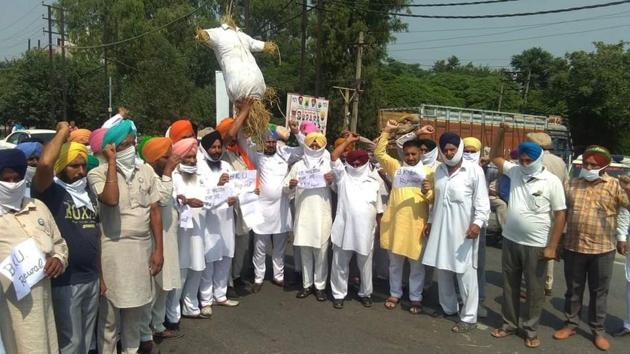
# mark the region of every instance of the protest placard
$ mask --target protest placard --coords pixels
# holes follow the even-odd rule
[[[326,182],[324,177],[324,173],[318,168],[312,168],[314,169],[303,170],[298,172],[298,187],[304,189],[310,189],[326,187]]]
[[[288,93],[287,98],[286,123],[287,128],[289,120],[296,120],[300,124],[305,121],[313,122],[325,135],[326,132],[329,101],[325,98],[303,95],[292,93]]]
[[[426,176],[414,166],[415,167],[411,167],[403,166],[396,171],[395,177],[395,181],[394,186],[398,188],[411,187],[416,187],[420,188]]]
[[[229,173],[229,180],[228,184],[235,194],[235,196],[243,193],[254,192],[256,186],[256,182],[257,172],[254,170],[246,170],[244,171],[235,171]]]
[[[6,277],[12,282],[15,292],[17,300],[20,300],[30,293],[32,287],[45,277],[44,269],[46,261],[45,255],[38,247],[35,241],[29,238],[13,247],[10,255],[3,260],[0,264],[0,273]]]

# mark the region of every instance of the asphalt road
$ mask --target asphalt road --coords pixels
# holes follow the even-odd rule
[[[449,331],[455,320],[433,317],[428,314],[412,315],[404,309],[404,304],[393,310],[384,309],[383,302],[389,288],[385,281],[375,280],[374,307],[366,309],[354,298],[356,294],[352,290],[343,310],[333,309],[331,301],[318,303],[313,296],[302,300],[294,298],[298,287],[281,289],[266,281],[259,294],[240,296],[241,305],[235,308],[215,307],[213,317],[208,320],[194,320],[184,319],[181,324],[182,338],[164,342],[159,345],[161,353],[407,353],[519,353],[535,351],[524,347],[522,338],[514,336],[496,340],[490,336],[490,330],[501,323],[500,312],[501,290],[500,259],[501,249],[489,247],[487,265],[487,305],[489,309],[489,318],[479,320],[479,328],[468,334],[456,334]],[[563,325],[563,296],[565,289],[562,263],[557,263],[553,296],[547,298],[539,330],[542,346],[536,351],[550,353],[595,353],[600,352],[592,344],[588,327],[584,322],[578,334],[566,341],[559,342],[552,338],[553,331]],[[607,332],[611,333],[622,326],[625,313],[625,295],[624,258],[618,257],[614,266],[613,284],[608,300],[609,315],[606,322]],[[437,283],[433,282],[432,287],[425,292],[425,312],[432,312],[439,308],[437,297]],[[611,353],[630,353],[630,336],[619,339],[612,339]],[[287,274],[292,274],[289,261]],[[583,309],[583,319],[587,312]]]

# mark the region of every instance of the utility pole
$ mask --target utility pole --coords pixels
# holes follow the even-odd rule
[[[500,95],[499,98],[497,111],[500,112],[502,107],[502,102],[504,90],[504,83],[505,82],[501,81],[500,91]]]
[[[305,62],[306,40],[307,16],[307,0],[303,0],[302,8],[301,29],[301,43],[300,66],[300,72],[299,76],[300,86],[300,92],[303,93],[305,92]]]
[[[47,6],[47,18],[45,18],[48,22],[48,31],[44,30],[44,33],[48,33],[48,41],[49,63],[49,92],[52,92],[53,84],[54,80],[53,77],[54,67],[53,54],[52,33],[53,35],[52,26],[52,7],[43,3],[42,2],[42,6]],[[51,122],[55,120],[55,99],[49,94],[50,102],[50,111],[49,113]]]
[[[63,112],[63,121],[68,121],[67,110],[67,80],[66,73],[65,50],[65,33],[64,10],[61,8],[59,8],[59,12],[60,16],[59,23],[61,39],[62,63],[62,90]]]
[[[31,49],[31,38],[28,38],[28,51],[32,50]]]
[[[531,77],[531,69],[528,69],[528,73],[527,78],[526,85],[524,93],[524,104],[527,104],[527,101],[529,89]]]
[[[359,34],[359,37],[357,47],[357,57],[355,77],[356,82],[356,86],[354,96],[352,118],[350,128],[353,133],[356,133],[357,127],[358,114],[360,93],[361,91],[361,80],[362,62],[364,39],[364,34],[362,30]]]
[[[48,33],[49,49],[49,89],[51,92],[54,85],[53,74],[55,71],[53,56],[52,35],[55,34],[60,35],[60,39],[58,39],[58,44],[61,48],[62,56],[62,78],[61,78],[63,114],[63,120],[67,120],[67,88],[65,68],[65,34],[64,9],[53,5],[41,4],[47,8],[48,17],[44,18],[48,21],[48,30],[43,32]],[[55,100],[51,98],[51,118],[54,119],[55,109]],[[52,13],[53,9],[59,11],[59,18],[53,20]],[[52,23],[57,22],[60,32],[54,32],[52,29]]]
[[[350,114],[349,109],[349,104],[355,99],[355,95],[356,91],[354,88],[342,87],[338,86],[334,86],[332,87],[338,89],[344,101],[344,129],[348,129],[350,124],[349,119]],[[349,93],[352,92],[352,94]]]
[[[315,75],[315,96],[320,97],[321,79],[321,67],[322,45],[322,40],[321,35],[322,29],[324,0],[317,0],[317,27],[316,50]]]

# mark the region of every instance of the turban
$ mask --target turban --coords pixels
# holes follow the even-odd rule
[[[143,148],[146,143],[152,138],[154,138],[151,136],[143,136],[139,138],[137,144],[137,153],[140,158],[144,159],[143,152]]]
[[[126,140],[129,135],[136,135],[135,127],[132,121],[127,119],[124,119],[107,130],[103,138],[102,145],[106,145],[111,144],[119,145]]]
[[[533,142],[532,142],[527,141],[522,143],[518,146],[518,150],[519,156],[523,154],[525,154],[531,158],[532,160],[536,160],[540,157],[543,152],[542,147],[539,145]]]
[[[612,157],[610,153],[606,148],[596,145],[592,145],[587,147],[583,154],[582,159],[583,161],[590,157],[594,157],[600,167],[606,166],[610,164]]]
[[[434,150],[437,145],[436,144],[433,140],[429,139],[418,139],[419,141],[419,145],[422,146],[422,145],[426,146],[427,150],[430,151]]]
[[[218,131],[223,139],[225,138],[234,122],[234,118],[228,117],[222,120],[216,127],[216,131]]]
[[[196,138],[186,138],[179,141],[174,144],[172,150],[174,154],[181,156],[183,156],[192,150],[196,153],[198,145]],[[159,158],[157,156],[156,160]]]
[[[510,151],[510,159],[513,160],[517,160],[518,158],[518,150],[516,149],[514,149]]]
[[[169,132],[169,136],[174,144],[181,140],[185,137],[190,137],[194,136],[194,132],[192,124],[189,120],[185,119],[181,119],[174,122],[170,127]]]
[[[89,144],[91,149],[93,153],[98,153],[101,151],[103,139],[106,132],[107,132],[107,128],[100,128],[93,130],[89,138]]]
[[[480,140],[474,137],[468,137],[463,139],[464,145],[464,147],[474,147],[478,153],[479,151],[480,153],[482,146],[482,144]]]
[[[95,168],[99,166],[100,162],[99,161],[94,155],[90,154],[89,154],[87,159],[86,168],[88,172]]]
[[[353,150],[347,153],[346,157],[346,161],[351,165],[358,161],[361,166],[363,165],[369,161],[369,156],[367,151],[363,149],[356,149],[358,150]]]
[[[327,143],[327,139],[326,139],[325,135],[320,132],[314,132],[310,133],[306,136],[305,141],[306,146],[309,146],[315,142],[321,147],[325,147]]]
[[[78,157],[80,156],[84,158],[87,164],[87,149],[85,145],[79,143],[73,142],[69,142],[62,145],[57,161],[55,163],[54,168],[55,174],[59,174],[64,168]]]
[[[439,146],[442,151],[447,144],[451,144],[457,147],[459,147],[461,140],[461,138],[456,134],[451,132],[447,132],[443,134],[442,134],[439,139]]]
[[[306,135],[307,135],[314,132],[318,132],[320,131],[319,129],[313,122],[309,121],[304,121],[300,124],[299,128],[300,132],[301,132]]]
[[[26,157],[23,151],[16,149],[0,149],[0,173],[6,168],[10,168],[17,172],[21,179],[23,179],[26,171],[27,165]]]
[[[527,140],[531,142],[535,143],[539,145],[544,149],[551,149],[553,146],[551,137],[547,134],[542,132],[531,132],[527,134]]]
[[[345,142],[346,139],[342,137],[335,139],[335,148],[339,147],[341,145]],[[347,147],[345,151],[347,152],[353,150],[354,148],[354,142]]]
[[[89,141],[91,135],[91,131],[87,129],[76,129],[70,133],[68,140],[70,142],[75,142],[86,145],[90,142]]]
[[[172,148],[172,142],[169,138],[163,137],[156,137],[149,139],[143,146],[142,153],[142,157],[147,163],[152,163],[165,156],[168,155]],[[179,141],[183,147],[183,142],[190,139],[195,140],[194,138],[189,138],[185,139]]]
[[[214,131],[202,137],[201,143],[202,147],[207,151],[214,143],[218,139],[222,145],[223,141],[222,138],[219,132],[218,131]]]
[[[38,142],[22,142],[17,145],[16,148],[22,151],[26,157],[28,159],[32,157],[39,157],[41,154],[43,146]]]

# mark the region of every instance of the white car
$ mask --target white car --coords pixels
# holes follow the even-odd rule
[[[10,134],[4,139],[0,141],[0,149],[7,149],[14,148],[18,144],[23,141],[27,139],[32,138],[38,139],[44,144],[48,143],[52,139],[56,133],[56,130],[40,129],[28,129],[16,131]]]

